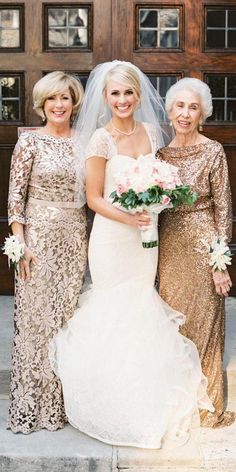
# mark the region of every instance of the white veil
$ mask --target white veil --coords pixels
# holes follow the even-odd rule
[[[85,151],[91,137],[97,128],[103,127],[108,123],[112,116],[110,110],[105,101],[103,93],[104,86],[107,73],[119,64],[124,64],[134,69],[138,75],[141,88],[141,99],[140,104],[134,115],[135,120],[153,124],[156,131],[156,140],[159,148],[167,145],[173,137],[173,131],[169,125],[169,121],[165,109],[163,101],[158,93],[146,75],[137,67],[133,63],[115,60],[111,62],[107,62],[97,65],[90,74],[86,87],[83,103],[79,113],[74,122],[73,126],[74,130],[73,135],[74,143],[78,157],[77,168],[78,179],[83,174],[84,162],[84,157]]]

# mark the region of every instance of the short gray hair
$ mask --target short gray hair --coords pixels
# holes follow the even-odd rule
[[[210,89],[208,85],[204,82],[196,78],[183,78],[178,81],[173,85],[167,91],[165,104],[167,113],[170,113],[173,105],[176,98],[176,93],[186,90],[190,90],[199,96],[200,100],[202,116],[204,122],[209,116],[213,115],[212,114],[213,107],[212,104],[212,97]]]

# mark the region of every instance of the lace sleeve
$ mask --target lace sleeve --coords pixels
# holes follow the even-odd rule
[[[14,149],[11,162],[8,205],[8,216],[9,226],[13,221],[17,221],[20,223],[25,224],[25,204],[27,196],[28,184],[31,172],[33,160],[34,148],[33,136],[25,133],[23,133],[20,137]]]
[[[222,146],[219,143],[219,151],[216,156],[211,170],[210,177],[211,192],[213,197],[214,205],[215,222],[217,234],[221,239],[226,239],[227,242],[229,242],[231,238],[232,226],[232,211],[231,196],[229,180],[228,173],[227,160]]]
[[[109,137],[108,133],[103,129],[105,128],[98,128],[92,136],[87,147],[85,156],[86,158],[87,159],[94,156],[105,157],[103,158],[108,159],[111,157],[110,154]]]
[[[149,136],[152,146],[152,151],[155,155],[159,147],[157,141],[157,130],[153,124],[151,123],[143,123]]]

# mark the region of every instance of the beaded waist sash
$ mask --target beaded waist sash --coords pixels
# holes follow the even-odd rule
[[[28,199],[28,203],[36,205],[49,207],[62,208],[69,208],[67,209],[79,208],[77,203],[72,201],[72,202],[55,201],[51,201],[47,200],[37,199],[33,197],[29,197]]]

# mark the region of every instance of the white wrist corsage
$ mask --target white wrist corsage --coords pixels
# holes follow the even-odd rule
[[[11,264],[13,265],[16,271],[17,271],[17,267],[20,260],[25,258],[24,253],[25,244],[21,242],[20,241],[18,237],[19,236],[9,235],[10,236],[6,238],[4,242],[3,248],[3,252],[7,257],[8,255],[8,260],[9,268]]]
[[[209,247],[210,259],[210,266],[212,266],[213,270],[217,270],[222,271],[226,270],[227,266],[227,265],[231,265],[232,254],[228,246],[226,245],[225,240],[221,240],[218,238],[214,239]]]

